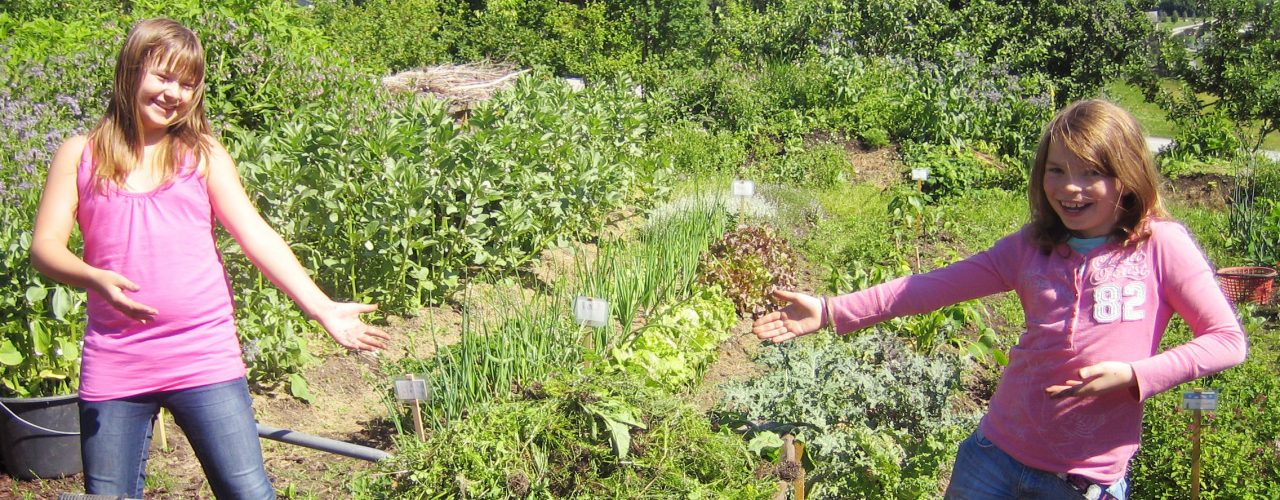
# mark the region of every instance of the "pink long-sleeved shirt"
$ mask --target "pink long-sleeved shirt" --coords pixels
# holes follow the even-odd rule
[[[1155,221],[1150,238],[1128,249],[1109,242],[1082,256],[1064,244],[1047,256],[1032,242],[1025,228],[998,241],[993,247],[957,263],[923,274],[905,277],[831,300],[836,332],[850,332],[895,317],[928,312],[950,304],[1010,290],[1017,294],[1025,311],[1025,331],[1010,352],[1010,360],[981,425],[984,435],[1002,450],[1029,467],[1057,473],[1075,473],[1103,485],[1121,480],[1141,438],[1142,400],[1180,384],[1242,363],[1248,344],[1240,324],[1216,282],[1211,267],[1184,227],[1172,221]],[[1078,378],[1079,369],[1104,361],[1130,362],[1138,383],[1137,393],[1121,390],[1094,397],[1049,398],[1045,388]],[[1182,315],[1195,335],[1193,341],[1157,354],[1157,349],[1172,314]]]

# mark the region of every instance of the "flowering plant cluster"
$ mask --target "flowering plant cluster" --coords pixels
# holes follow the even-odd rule
[[[103,87],[83,83],[91,81],[110,81],[100,75],[110,69],[102,49],[91,47],[66,55],[57,55],[41,60],[27,59],[7,44],[0,48],[0,217],[5,222],[0,228],[0,356],[0,395],[25,397],[69,394],[75,390],[78,379],[84,293],[44,278],[30,267],[29,256],[35,212],[48,164],[59,145],[70,136],[85,132],[105,101]],[[72,248],[79,246],[78,235],[73,235]]]

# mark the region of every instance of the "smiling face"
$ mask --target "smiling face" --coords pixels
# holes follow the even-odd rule
[[[1089,238],[1104,236],[1112,233],[1122,212],[1121,205],[1122,185],[1117,178],[1088,163],[1054,140],[1049,146],[1043,181],[1044,194],[1049,204],[1069,231],[1076,237]]]
[[[144,132],[164,131],[186,113],[195,96],[197,84],[190,72],[179,71],[171,59],[167,61],[162,58],[158,58],[147,64],[142,73],[137,92],[137,114],[140,119],[140,125]]]

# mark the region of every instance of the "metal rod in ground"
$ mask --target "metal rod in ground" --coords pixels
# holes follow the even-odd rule
[[[263,438],[314,449],[353,458],[376,462],[392,455],[388,452],[360,445],[269,426],[259,423],[257,425],[258,435]]]
[[[1194,420],[1192,442],[1193,440],[1192,457],[1192,474],[1190,496],[1191,500],[1198,500],[1200,491],[1201,459],[1201,439],[1202,411],[1196,408],[1193,418]]]

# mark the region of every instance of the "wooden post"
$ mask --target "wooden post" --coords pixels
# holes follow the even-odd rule
[[[1201,467],[1201,440],[1202,410],[1195,408],[1193,419],[1193,434],[1192,439],[1193,443],[1192,454],[1192,479],[1190,496],[1191,500],[1199,500]]]
[[[165,412],[165,408],[160,408],[157,417],[157,425],[160,437],[160,446],[162,451],[167,453],[169,449],[167,441],[167,436],[164,419]]]
[[[795,500],[805,500],[805,488],[806,474],[803,465],[804,444],[792,442],[795,449],[795,460],[800,467],[798,471],[798,475],[793,484],[796,493]]]
[[[424,431],[421,412],[420,403],[419,399],[413,399],[412,413],[414,424],[415,433],[420,440],[424,439]],[[408,380],[415,380],[415,376],[412,374],[408,374]]]

